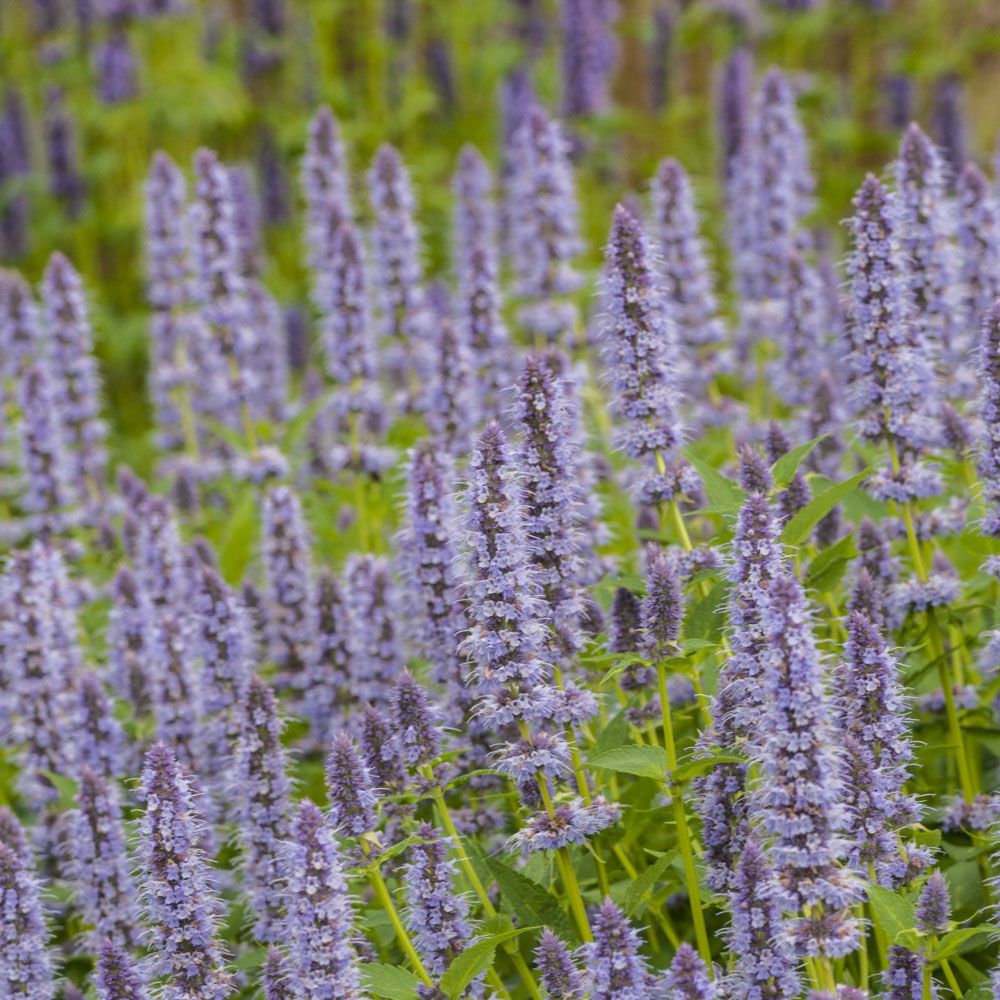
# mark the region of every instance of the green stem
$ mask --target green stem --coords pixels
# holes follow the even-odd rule
[[[417,975],[430,988],[434,985],[400,919],[394,903],[380,872],[377,867],[371,867],[370,872],[370,880],[375,891],[376,896],[389,918],[397,938],[410,960]]]
[[[572,910],[581,935],[586,942],[593,942],[593,936],[591,931],[578,881],[566,848],[561,846],[555,853],[562,881]],[[546,810],[551,818],[554,813],[551,797],[544,778],[540,778],[538,784]]]

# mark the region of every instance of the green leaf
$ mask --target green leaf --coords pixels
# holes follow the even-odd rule
[[[629,731],[628,722],[625,715],[626,711],[624,708],[601,729],[593,746],[590,750],[590,756],[595,756],[622,745],[626,743]]]
[[[491,856],[485,855],[483,860],[489,874],[497,883],[504,898],[512,910],[523,921],[542,926],[546,926],[563,939],[574,943],[579,940],[570,920],[554,896],[538,883]]]
[[[409,971],[400,967],[374,963],[362,963],[360,968],[365,989],[376,996],[393,1000],[414,1000],[420,979]]]
[[[685,656],[704,649],[713,649],[718,648],[718,644],[699,638],[685,639],[682,645],[682,650]]]
[[[938,962],[949,957],[958,951],[961,946],[980,936],[990,936],[1000,932],[1000,926],[993,924],[982,924],[974,927],[962,928],[951,931],[941,937],[930,957],[931,961]]]
[[[49,770],[41,769],[39,773],[43,775],[53,786],[57,790],[59,797],[59,809],[68,810],[75,808],[75,802],[79,784],[73,779],[56,773]]]
[[[629,666],[635,663],[641,663],[646,662],[645,658],[636,653],[626,653],[620,654],[620,658],[605,674],[600,683],[603,685],[623,671]]]
[[[263,948],[255,948],[238,956],[232,963],[235,968],[243,970],[259,969],[266,959],[267,955],[267,949]]]
[[[723,617],[722,607],[727,591],[727,582],[719,579],[712,588],[692,609],[685,622],[684,631],[685,642],[695,639],[710,641],[719,634]]]
[[[660,856],[655,863],[646,868],[629,886],[625,894],[624,902],[627,915],[633,915],[646,894],[661,880],[679,853],[679,849],[675,848]]]
[[[440,981],[440,989],[452,1000],[457,1000],[472,981],[492,964],[496,949],[502,943],[523,933],[539,929],[535,927],[525,927],[506,931],[475,942],[458,955],[450,964]]]
[[[644,745],[629,745],[615,748],[588,758],[588,764],[594,767],[646,777],[661,781],[665,780],[669,764],[668,752],[661,747]]]
[[[258,498],[255,489],[246,489],[231,513],[228,523],[228,529],[219,550],[219,566],[225,580],[231,585],[238,585],[254,552],[253,542],[257,524],[258,508]]]
[[[738,511],[744,500],[744,494],[739,485],[726,477],[711,465],[693,456],[687,451],[683,451],[684,456],[696,470],[701,478],[705,492],[712,506],[719,509],[721,513],[734,513]]]
[[[834,485],[824,492],[816,496],[801,510],[794,515],[786,525],[782,533],[781,542],[787,545],[797,545],[806,539],[814,526],[842,500],[856,489],[869,473],[869,469],[864,471],[849,479]]]
[[[810,441],[795,448],[783,455],[772,464],[771,473],[776,487],[785,487],[790,483],[803,460],[808,456],[816,445],[828,435],[823,434]]]
[[[913,905],[894,892],[874,883],[868,883],[865,888],[877,922],[882,928],[890,942],[894,941],[899,933],[913,929],[916,924]]]
[[[853,535],[849,534],[818,554],[809,564],[805,577],[805,585],[808,590],[827,591],[836,585],[847,566],[848,562],[857,555]]]
[[[718,764],[727,763],[747,763],[747,758],[738,754],[728,752],[719,752],[682,762],[672,776],[674,782],[680,784],[685,783],[693,778],[707,774]]]

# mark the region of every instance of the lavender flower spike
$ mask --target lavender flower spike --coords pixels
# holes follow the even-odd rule
[[[956,182],[956,200],[959,212],[957,235],[961,259],[960,270],[964,299],[963,319],[973,331],[979,330],[1000,292],[1000,208],[985,176],[975,164],[969,163],[964,167]]]
[[[980,397],[980,412],[983,428],[979,448],[977,467],[982,487],[982,498],[986,511],[981,524],[981,532],[991,537],[1000,537],[1000,298],[991,307],[983,324],[982,344],[979,359]]]
[[[87,484],[91,491],[102,491],[106,474],[106,457],[103,445],[107,430],[100,416],[100,385],[87,306],[80,276],[65,256],[57,252],[50,257],[44,274],[42,295],[48,332],[51,339],[51,363],[57,406],[63,426],[63,440],[73,455],[72,477]]]
[[[26,1000],[50,1000],[56,994],[56,984],[47,947],[48,937],[38,883],[30,867],[30,860],[9,845],[0,843],[0,995],[7,997],[22,997]]]
[[[25,370],[19,383],[19,405],[23,417],[21,429],[22,462],[26,473],[26,491],[21,501],[25,510],[40,515],[42,521],[58,525],[60,519],[57,513],[68,504],[73,496],[70,459],[68,455],[56,404],[56,389],[46,368],[36,362]]]
[[[315,636],[316,613],[311,578],[310,547],[298,497],[291,487],[282,485],[271,488],[264,496],[262,538],[263,560],[268,587],[267,620],[271,657],[280,669],[280,686],[300,693],[304,690],[307,674],[314,652],[312,644]]]
[[[453,886],[455,862],[448,858],[448,841],[441,838],[441,832],[426,822],[418,826],[417,835],[424,843],[414,844],[409,850],[408,862],[403,874],[407,904],[406,917],[416,947],[429,973],[436,978],[442,976],[453,959],[464,950],[473,934],[468,915],[468,903],[463,896],[456,894]]]
[[[697,481],[691,482],[691,473],[666,467],[683,438],[683,429],[677,414],[677,393],[673,373],[676,357],[674,332],[660,293],[646,239],[637,221],[621,206],[616,207],[607,250],[604,288],[605,317],[603,325],[604,357],[616,395],[614,410],[621,422],[616,438],[616,447],[643,466],[638,488],[639,501],[647,505],[671,498],[697,486]]]
[[[288,838],[290,830],[290,787],[281,740],[282,721],[279,715],[276,698],[267,683],[254,674],[250,679],[240,715],[240,729],[235,749],[233,770],[238,804],[237,818],[244,865],[252,907],[257,919],[253,935],[260,941],[276,940],[280,933],[280,918],[283,911],[282,886],[277,870],[279,844]]]
[[[278,949],[272,946],[269,950],[263,966],[261,978],[264,992],[265,1000],[291,1000],[294,994],[289,979],[289,963]]]
[[[923,967],[926,961],[921,953],[912,951],[901,945],[891,945],[888,950],[888,967],[883,974],[883,979],[886,989],[885,1000],[921,1000],[925,995],[923,988]],[[936,998],[936,991],[932,985],[931,997]]]
[[[825,692],[822,665],[812,631],[811,616],[801,585],[790,575],[774,580],[761,614],[763,678],[765,712],[763,740],[757,752],[761,770],[759,783],[753,790],[753,803],[763,829],[772,840],[771,848],[786,910],[800,912],[788,929],[797,955],[840,958],[859,946],[858,927],[850,909],[860,896],[857,882],[839,863],[846,850],[839,833],[848,825],[829,700]]]
[[[85,766],[80,775],[77,809],[70,814],[70,835],[68,839],[72,857],[69,869],[70,877],[75,881],[86,919],[93,927],[93,935],[97,941],[104,939],[127,949],[134,947],[138,936],[133,885],[131,880],[120,804],[116,786],[101,778]]]
[[[583,976],[577,968],[569,949],[547,926],[543,930],[535,955],[535,961],[542,983],[552,1000],[580,1000],[584,994]]]
[[[29,285],[19,273],[14,271],[0,271],[0,338],[4,351],[2,365],[5,378],[19,379],[30,365],[45,354],[47,345],[43,337],[40,312]]]
[[[376,824],[375,809],[379,798],[372,789],[372,777],[368,767],[361,759],[356,748],[345,732],[339,732],[334,738],[325,765],[326,784],[330,806],[329,811],[330,821],[342,836],[361,837],[375,829]]]
[[[149,1000],[148,990],[136,970],[133,958],[124,948],[107,938],[101,945],[96,960],[95,988],[98,1000]]]
[[[591,918],[594,942],[585,946],[591,1000],[649,1000],[651,976],[639,951],[640,938],[622,911],[607,897]]]
[[[230,976],[224,969],[219,945],[214,936],[218,903],[206,858],[200,846],[203,825],[195,807],[191,785],[172,751],[160,743],[147,752],[140,793],[147,809],[142,819],[140,848],[142,901],[149,927],[154,974],[170,978],[162,994],[169,1000],[223,1000],[234,992]]]
[[[613,27],[617,12],[617,5],[606,0],[561,0],[562,44],[563,113],[569,116],[586,116],[605,110],[609,100],[609,81],[617,56],[617,45]]]
[[[435,719],[435,714],[430,705],[425,691],[408,670],[404,669],[395,682],[392,699],[393,719],[405,762],[411,767],[420,767],[438,754],[441,744],[441,734]]]
[[[948,883],[939,869],[931,874],[918,899],[915,914],[918,928],[927,934],[936,935],[944,934],[950,928],[951,912]]]
[[[291,839],[287,842],[283,862],[288,908],[286,937],[293,990],[298,1000],[325,1000],[360,996],[360,974],[353,944],[353,918],[352,905],[334,833],[315,804],[303,799],[293,822]]]
[[[717,995],[717,989],[704,963],[688,942],[682,942],[678,947],[669,970],[665,978],[668,1000],[713,1000]]]

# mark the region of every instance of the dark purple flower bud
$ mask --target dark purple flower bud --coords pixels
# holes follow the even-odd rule
[[[92,927],[95,941],[106,939],[128,950],[135,946],[138,937],[133,886],[117,787],[84,766],[81,773],[77,798],[78,808],[70,813],[68,845],[71,853],[68,875],[76,884],[78,896],[86,920]]]
[[[584,994],[583,976],[577,968],[572,955],[567,947],[548,927],[544,928],[535,953],[535,963],[543,986],[552,1000],[580,1000]]]
[[[732,994],[760,1000],[778,1000],[799,995],[801,990],[797,967],[798,963],[784,934],[784,917],[779,886],[770,862],[757,841],[751,838],[747,840],[737,864],[730,894],[731,923],[726,940],[735,962],[727,981],[728,989]]]
[[[1000,292],[1000,209],[984,175],[975,164],[969,163],[962,170],[956,184],[956,199],[958,210],[957,236],[960,255],[960,272],[965,302],[965,318],[973,330],[979,330]]]
[[[812,491],[800,467],[795,472],[785,488],[780,493],[776,499],[782,519],[787,520],[808,504],[812,497]],[[784,431],[778,423],[771,421],[768,428],[766,443],[768,458],[772,465],[792,449]]]
[[[265,33],[276,37],[282,35],[285,29],[286,15],[284,0],[253,0],[250,6],[250,12],[255,26]]]
[[[967,161],[967,144],[964,105],[964,87],[961,77],[956,73],[946,73],[935,80],[933,88],[933,106],[932,113],[933,131],[936,142],[943,152],[952,177],[957,176]]]
[[[353,554],[348,557],[344,572],[344,586],[351,632],[350,643],[351,653],[352,691],[359,699],[379,706],[389,704],[392,683],[402,670],[404,660],[397,621],[398,601],[388,561],[383,558],[362,554]]]
[[[617,447],[644,467],[637,491],[641,502],[652,504],[695,488],[697,480],[663,467],[683,440],[683,428],[677,414],[677,393],[673,375],[677,357],[674,332],[661,296],[646,239],[637,221],[619,204],[615,210],[610,239],[606,249],[606,266],[603,286],[605,313],[603,324],[604,357],[616,395],[614,409],[621,421],[616,437]]]
[[[237,795],[237,819],[250,900],[256,919],[254,934],[258,941],[277,940],[280,936],[280,919],[283,912],[282,889],[276,866],[280,845],[290,834],[290,783],[286,773],[281,737],[282,724],[273,690],[256,675],[251,675],[239,719],[239,732],[234,751],[233,770]]]
[[[511,161],[512,171],[506,190],[510,220],[509,243],[516,251],[514,262],[518,280],[518,294],[533,304],[524,311],[522,319],[527,328],[555,342],[576,324],[576,311],[572,304],[554,300],[575,290],[581,282],[571,263],[581,250],[577,202],[573,175],[566,142],[558,124],[536,105],[525,116],[514,139]]]
[[[354,935],[352,903],[334,832],[314,803],[303,799],[294,818],[291,838],[286,844],[283,862],[288,910],[285,935],[292,981],[298,984],[296,994],[312,997],[349,997],[361,995],[360,973],[352,939]]]
[[[646,569],[646,594],[642,600],[642,627],[641,650],[645,658],[655,662],[677,655],[685,609],[682,583],[675,564],[665,551],[653,545],[647,550]]]
[[[616,61],[618,47],[613,27],[618,11],[617,4],[608,0],[561,0],[563,113],[568,116],[585,116],[604,111],[609,101],[609,82]]]
[[[100,381],[93,351],[93,340],[84,292],[80,276],[65,256],[57,252],[50,257],[43,280],[43,300],[46,324],[51,341],[51,369],[57,404],[63,426],[63,440],[72,453],[72,474],[74,481],[87,483],[92,493],[103,490],[106,473],[106,456],[103,445],[108,430],[100,417]]]
[[[272,130],[263,128],[258,138],[256,156],[256,169],[260,194],[260,207],[263,222],[267,225],[275,225],[288,221],[291,213],[289,185],[285,170],[283,153]]]
[[[430,439],[418,443],[411,454],[406,521],[399,540],[400,564],[411,639],[419,655],[430,663],[432,680],[439,685],[461,685],[464,660],[457,649],[467,625],[460,599],[453,531],[457,514],[453,497],[454,470],[450,457]]]
[[[403,762],[393,728],[389,721],[370,705],[366,705],[362,713],[360,742],[365,764],[376,780],[378,786],[386,788],[401,787],[405,780]]]
[[[592,1000],[641,1000],[649,995],[649,974],[645,960],[639,953],[640,938],[622,911],[607,897],[590,919],[595,941],[584,946],[585,960]]]
[[[626,587],[617,587],[612,600],[609,625],[610,649],[614,652],[625,653],[638,651],[640,641],[641,615],[641,599]]]
[[[290,970],[288,961],[277,948],[270,946],[264,963],[261,976],[264,990],[265,1000],[292,1000],[295,995],[290,978]]]
[[[5,996],[29,998],[33,1000],[51,1000],[56,994],[56,983],[47,947],[49,933],[46,927],[39,885],[30,866],[30,859],[15,852],[10,846],[0,843],[0,988]]]
[[[215,937],[219,900],[212,882],[209,864],[201,847],[204,826],[196,808],[190,781],[171,749],[159,743],[146,753],[140,794],[146,808],[140,826],[140,889],[149,931],[154,974],[170,978],[164,994],[169,1000],[224,1000],[233,990],[230,974],[224,971],[221,949]]]
[[[740,47],[735,49],[726,62],[723,70],[718,101],[718,119],[723,176],[728,180],[732,175],[734,158],[745,148],[750,127],[751,100],[753,79],[753,56],[748,48]]]
[[[913,118],[914,92],[913,81],[910,75],[903,72],[897,72],[886,75],[882,82],[884,100],[885,104],[884,111],[886,126],[893,131],[902,131]]]
[[[361,758],[356,748],[345,732],[338,732],[334,738],[325,765],[325,774],[329,805],[329,816],[331,822],[341,836],[350,837],[360,837],[374,830],[376,826],[375,812],[378,802],[378,795],[373,791],[371,771]]]
[[[408,670],[404,669],[395,682],[392,698],[392,709],[394,729],[401,746],[404,760],[409,767],[416,768],[426,763],[438,754],[441,744],[441,733],[425,691]]]
[[[303,709],[310,719],[312,736],[323,746],[329,741],[331,728],[336,725],[338,713],[343,711],[347,703],[356,701],[354,693],[349,690],[350,658],[350,629],[345,598],[337,578],[329,569],[324,568],[318,573],[316,582],[317,628],[314,653],[307,681],[308,694]]]
[[[689,943],[683,941],[678,947],[670,967],[664,979],[669,1000],[713,1000],[717,995],[717,989],[705,964]]]
[[[940,935],[948,931],[951,919],[951,906],[947,881],[939,869],[931,874],[918,899],[915,914],[918,928],[927,934]]]
[[[117,695],[130,704],[137,715],[143,715],[150,707],[154,682],[150,673],[150,666],[144,652],[143,613],[140,600],[138,583],[131,569],[124,565],[119,568],[112,583],[113,602],[109,618],[108,649],[111,684]]]
[[[774,486],[773,479],[768,466],[759,452],[753,445],[745,444],[739,450],[739,479],[740,485],[747,494],[758,494],[765,495],[771,492]]]
[[[0,116],[0,185],[8,180],[29,175],[31,166],[27,138],[27,117],[22,96],[18,90],[11,88],[7,92],[3,112]],[[26,253],[28,240],[28,199],[26,193],[14,191],[6,194],[0,207],[0,244],[5,258],[16,258]]]
[[[454,958],[464,950],[472,936],[472,927],[468,918],[468,902],[454,888],[455,862],[448,858],[448,841],[441,838],[441,831],[423,822],[418,828],[417,835],[425,843],[415,844],[409,848],[408,861],[403,873],[407,907],[406,918],[415,945],[429,973],[436,979],[443,975]]]
[[[980,415],[983,426],[977,465],[986,513],[980,526],[983,534],[993,537],[1000,537],[1000,298],[992,306],[983,322],[982,345],[979,357],[980,399]]]
[[[82,210],[85,191],[85,182],[79,168],[73,121],[63,105],[61,93],[55,88],[51,88],[46,95],[44,126],[44,135],[48,169],[49,189],[52,195],[61,202],[70,218],[76,218]]]
[[[128,950],[109,939],[105,939],[100,945],[95,965],[95,988],[98,1000],[149,1000],[149,994],[145,984],[137,971],[135,962]]]
[[[124,763],[125,737],[120,724],[113,715],[110,702],[97,676],[89,671],[83,671],[77,681],[80,704],[79,715],[79,729],[76,736],[77,750],[80,760],[93,769],[98,775],[108,778],[121,776],[126,770]]]
[[[128,32],[124,27],[114,27],[94,55],[94,70],[97,77],[97,90],[99,98],[104,104],[113,105],[129,101],[136,97],[138,88],[136,60]]]
[[[45,353],[46,345],[43,337],[40,311],[35,301],[30,287],[21,275],[16,271],[0,272],[0,340],[3,346],[3,368],[5,376],[12,379],[20,379],[24,372]]]
[[[291,487],[282,485],[270,488],[264,496],[262,531],[262,553],[267,585],[267,607],[266,614],[271,658],[281,671],[278,689],[287,688],[299,693],[305,690],[315,651],[316,610],[311,579],[310,546],[298,496]]]

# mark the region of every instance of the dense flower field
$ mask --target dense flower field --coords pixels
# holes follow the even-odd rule
[[[495,108],[496,142],[461,143],[444,182],[416,185],[400,143],[379,140],[365,160],[350,141],[350,119],[309,92],[287,101],[310,112],[293,152],[255,121],[256,174],[226,158],[233,136],[180,157],[169,140],[142,164],[141,254],[129,255],[129,170],[162,119],[140,83],[160,35],[203,30],[205,106],[229,91],[234,60],[248,95],[280,109],[297,31],[327,23],[310,6],[255,0],[248,10],[149,3],[35,0],[0,11],[1,47],[63,75],[36,121],[12,72],[0,121],[0,349],[4,422],[0,439],[0,1000],[214,1000],[261,993],[269,1000],[794,1000],[1000,1000],[1000,850],[1000,199],[969,143],[961,75],[938,74],[927,128],[909,121],[908,77],[886,79],[896,150],[877,165],[852,156],[845,176],[822,191],[802,109],[810,81],[738,44],[718,62],[714,92],[719,211],[706,213],[681,155],[663,158],[636,180],[635,31],[644,26],[661,55],[719,25],[790,51],[818,25],[887,34],[891,10],[688,10],[605,0],[522,3]],[[387,84],[386,102],[404,106],[415,71],[456,114],[467,25],[390,3],[375,35],[423,40],[420,72],[362,46],[372,10],[340,54],[345,82]],[[126,113],[145,138],[104,153],[123,160],[120,219],[108,173],[92,173],[74,137],[83,65],[96,116]],[[118,335],[148,356],[148,373],[119,364]],[[647,97],[668,103],[669,66]],[[459,116],[450,140],[483,137]],[[242,31],[238,59],[213,55]]]

